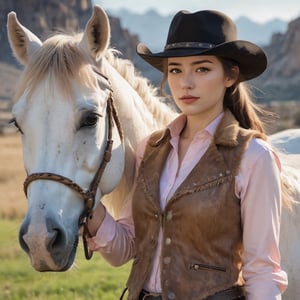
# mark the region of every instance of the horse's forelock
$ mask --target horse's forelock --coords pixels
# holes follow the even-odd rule
[[[78,46],[81,36],[82,35],[70,35],[58,34],[46,40],[41,48],[37,50],[32,59],[26,67],[23,73],[20,84],[15,97],[17,100],[26,90],[29,96],[31,95],[37,86],[46,78],[51,81],[50,85],[55,86],[61,90],[69,99],[72,95],[72,88],[71,83],[74,79],[81,85],[95,87],[97,83],[95,75],[88,61],[88,57],[82,51]]]

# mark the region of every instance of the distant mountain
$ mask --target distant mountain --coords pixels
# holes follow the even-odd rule
[[[6,26],[7,20],[7,14],[11,11],[15,11],[22,24],[33,32],[42,40],[54,31],[61,30],[67,32],[71,32],[83,30],[88,20],[92,14],[93,9],[92,0],[76,0],[72,1],[66,0],[28,0],[24,1],[14,0],[0,0],[0,43],[1,47],[0,56],[0,62],[14,65],[22,69],[22,67],[13,56],[8,41]],[[121,51],[124,56],[135,61],[139,59],[135,52],[135,48],[138,41],[137,35],[131,34],[128,30],[124,30],[121,26],[119,18],[114,17],[110,17],[111,30],[112,32],[111,45]],[[0,95],[2,90],[0,85]]]
[[[262,46],[267,45],[270,43],[273,34],[286,32],[288,25],[288,23],[282,20],[278,19],[274,19],[265,23],[257,23],[253,21],[246,17],[241,17],[235,20],[238,30],[238,35],[239,39],[249,40],[250,41],[258,44]]]
[[[151,46],[151,49],[156,50],[161,50],[164,46],[168,30],[168,27],[172,18],[172,15],[164,16],[160,15],[157,11],[153,10],[149,10],[143,14],[138,14],[131,11],[127,9],[123,9],[119,10],[108,10],[109,14],[119,18],[123,28],[127,28],[130,32],[138,35],[141,42]]]
[[[173,15],[162,16],[157,11],[152,9],[143,14],[138,14],[124,8],[119,10],[108,10],[109,14],[120,18],[121,24],[123,28],[127,28],[130,32],[138,35],[141,42],[151,46],[151,50],[160,50],[164,47],[169,25]],[[257,23],[246,17],[241,17],[234,21],[236,21],[239,39],[243,39],[251,41],[260,45],[266,45],[271,41],[272,34],[285,32],[287,28],[287,22],[277,19],[272,20],[265,23]]]

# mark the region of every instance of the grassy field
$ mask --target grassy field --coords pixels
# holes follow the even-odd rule
[[[130,264],[124,266],[119,268],[115,268],[109,265],[96,252],[90,261],[85,260],[82,247],[83,246],[79,245],[76,262],[71,270],[61,273],[39,273],[31,267],[28,256],[20,249],[17,239],[19,225],[22,220],[10,220],[0,219],[0,226],[0,300],[21,300],[28,299],[53,300],[61,299],[68,300],[95,299],[112,300],[119,299],[121,293],[125,285]]]
[[[79,300],[83,299],[98,300],[113,300],[118,299],[125,285],[131,263],[119,268],[112,267],[102,259],[100,255],[96,253],[89,262],[84,257],[82,244],[80,243],[78,249],[74,267],[68,271],[61,273],[39,273],[32,268],[28,257],[20,248],[18,241],[18,231],[27,207],[26,200],[22,190],[22,186],[25,175],[23,167],[19,135],[0,136],[0,262],[0,300],[55,300],[59,299],[70,300]]]

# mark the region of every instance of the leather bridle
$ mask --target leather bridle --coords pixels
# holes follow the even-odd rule
[[[85,255],[86,259],[90,259],[93,252],[88,250],[87,240],[91,235],[88,229],[88,220],[92,217],[92,213],[95,203],[95,199],[98,187],[100,183],[103,174],[107,165],[111,159],[113,142],[112,134],[114,123],[116,124],[121,141],[123,142],[123,134],[121,126],[116,109],[113,102],[113,92],[111,88],[110,94],[107,100],[107,109],[108,127],[107,140],[105,149],[103,157],[101,162],[88,189],[84,189],[76,183],[70,179],[61,175],[53,173],[47,172],[43,172],[33,173],[27,176],[24,182],[23,189],[27,198],[27,190],[30,183],[37,180],[48,180],[57,182],[62,184],[68,187],[80,195],[84,202],[84,210],[79,219],[79,227],[83,226],[83,231],[82,236]],[[109,82],[108,78],[98,71],[94,70],[96,73],[104,78]]]

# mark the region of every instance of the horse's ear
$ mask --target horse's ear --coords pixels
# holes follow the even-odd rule
[[[104,10],[98,6],[94,6],[93,14],[89,20],[87,24],[80,44],[89,55],[96,61],[101,55],[108,47],[110,42],[110,25],[108,17]]]
[[[7,25],[8,37],[9,42],[13,52],[18,61],[24,65],[26,65],[29,59],[32,54],[37,48],[41,47],[42,43],[40,39],[30,31],[19,23],[15,12],[10,12],[8,15]]]

